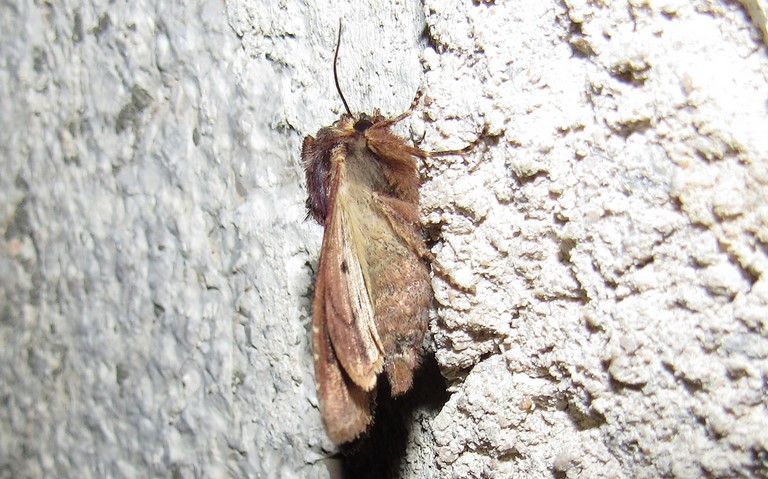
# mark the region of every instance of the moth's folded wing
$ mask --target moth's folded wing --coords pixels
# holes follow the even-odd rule
[[[364,390],[352,382],[350,378],[342,371],[326,328],[325,289],[327,285],[320,280],[317,284],[313,304],[313,333],[312,333],[316,381],[322,417],[328,437],[335,443],[339,444],[350,441],[365,431],[372,419],[371,410],[371,393]]]
[[[373,306],[367,290],[363,269],[365,261],[353,236],[353,227],[350,223],[349,214],[338,200],[332,210],[330,221],[326,227],[320,273],[325,283],[325,315],[328,334],[337,358],[353,382],[366,391],[370,391],[375,387],[378,374],[382,368],[384,356],[383,349],[375,326]]]

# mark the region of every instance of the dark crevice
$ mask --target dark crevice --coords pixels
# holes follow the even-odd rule
[[[381,374],[378,386],[376,413],[373,424],[365,436],[341,447],[341,469],[335,477],[346,478],[362,478],[383,479],[400,478],[404,463],[410,430],[416,410],[427,410],[435,413],[441,409],[449,398],[446,388],[446,384],[433,355],[428,355],[423,359],[421,367],[416,372],[413,389],[403,397],[391,398],[390,388],[385,375]]]

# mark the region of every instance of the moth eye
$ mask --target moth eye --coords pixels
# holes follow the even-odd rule
[[[347,262],[344,259],[341,264],[340,266],[342,271],[342,273],[347,274],[348,270]]]
[[[373,124],[370,120],[364,119],[362,119],[357,121],[354,125],[354,129],[359,132],[363,132],[372,126]]]

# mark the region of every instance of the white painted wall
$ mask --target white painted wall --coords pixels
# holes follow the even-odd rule
[[[163,1],[90,2],[19,2],[0,7],[0,162],[0,219],[4,233],[0,258],[0,477],[336,477],[341,470],[403,471],[403,477],[725,477],[767,474],[765,379],[768,375],[768,209],[768,80],[763,1],[738,3],[708,1],[550,2],[357,2],[241,1],[188,4]],[[345,95],[354,109],[395,115],[407,107],[419,86],[426,92],[418,111],[400,131],[434,150],[461,148],[487,128],[488,136],[466,157],[441,157],[425,162],[422,207],[439,261],[462,283],[475,286],[476,294],[461,293],[437,277],[431,343],[451,394],[441,395],[438,375],[428,370],[413,397],[393,404],[383,400],[373,440],[341,461],[323,433],[316,405],[308,331],[311,288],[322,229],[305,221],[303,175],[299,161],[300,139],[333,121],[342,110],[333,86],[331,63],[339,16],[345,22],[340,71]]]

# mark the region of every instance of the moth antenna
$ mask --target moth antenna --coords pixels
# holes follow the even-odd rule
[[[340,46],[342,29],[342,21],[340,17],[339,22],[339,27],[337,43],[334,58],[334,63],[333,68],[335,84],[337,91],[348,114],[352,117],[352,114],[347,102],[343,95],[340,87],[337,73],[337,69],[338,55]]]

